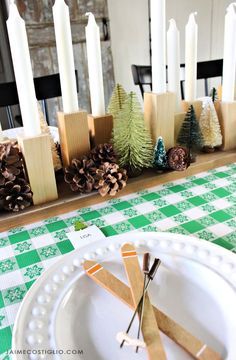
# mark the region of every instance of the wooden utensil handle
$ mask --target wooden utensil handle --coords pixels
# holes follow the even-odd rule
[[[196,360],[223,360],[220,355],[209,347],[205,347],[205,343],[193,335],[172,319],[153,305],[156,320],[159,326],[159,329],[183,349]],[[130,288],[101,265],[93,261],[88,260],[84,262],[83,267],[88,276],[100,286],[105,289],[124,303],[134,310],[135,308],[131,293]],[[94,266],[98,265],[98,267]]]

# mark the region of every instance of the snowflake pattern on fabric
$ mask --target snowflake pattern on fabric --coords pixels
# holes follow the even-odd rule
[[[206,204],[201,206],[202,210],[206,212],[211,213],[215,211],[216,211],[216,209],[213,205],[209,204]]]
[[[143,190],[136,193],[141,196],[148,194],[150,192],[147,190]]]
[[[81,217],[77,216],[78,217],[73,217],[64,219],[64,221],[68,227],[69,227],[74,225],[76,221],[83,221],[83,219]],[[65,229],[64,231],[66,231]]]
[[[7,245],[8,241],[8,239],[6,238],[1,238],[0,241],[0,247],[3,247]]]
[[[88,207],[87,208],[83,208],[78,210],[78,212],[77,210],[78,214],[84,214],[88,212],[92,211],[92,208]]]
[[[154,222],[156,222],[161,220],[166,217],[159,211],[155,211],[153,212],[152,212],[148,214],[146,214],[146,218],[147,217],[149,221]]]
[[[18,233],[24,230],[24,228],[22,227],[18,227],[16,228],[11,229],[10,228],[9,233],[12,234]]]
[[[8,289],[7,292],[7,293],[4,297],[4,298],[9,300],[10,302],[11,303],[12,303],[16,301],[22,300],[24,296],[25,293],[26,292],[19,287],[15,287],[17,288]]]
[[[157,232],[158,231],[157,227],[149,225],[141,229],[143,232]]]
[[[212,225],[216,224],[216,222],[213,218],[209,216],[210,217],[206,217],[198,219],[198,222],[202,225],[208,227]]]
[[[215,189],[216,187],[217,186],[213,183],[208,183],[204,184],[204,187],[208,189]]]
[[[37,227],[33,229],[32,229],[29,231],[31,236],[32,238],[32,236],[34,237],[41,236],[47,233],[48,233],[48,232],[47,228],[42,226],[43,227]]]
[[[50,224],[60,220],[60,218],[58,217],[51,217],[53,218],[49,218],[45,220],[44,221],[45,224]]]
[[[104,227],[106,224],[104,220],[100,219],[95,219],[90,221],[91,224],[96,226],[99,227]]]
[[[55,256],[57,252],[57,249],[51,246],[49,246],[44,248],[40,251],[40,255],[42,255],[47,258],[53,256]]]
[[[236,220],[234,219],[229,220],[226,224],[228,225],[228,226],[236,228]]]
[[[0,272],[4,273],[8,271],[12,271],[13,270],[16,263],[14,263],[16,262],[10,259],[6,259],[8,260],[0,261]]]
[[[225,212],[232,216],[236,216],[236,208],[234,207],[232,207],[227,209],[226,208]]]
[[[188,232],[184,229],[180,227],[176,227],[166,230],[166,232],[176,233],[177,234],[188,235]]]
[[[173,218],[175,222],[176,221],[178,223],[182,223],[190,221],[189,220],[189,219],[186,215],[180,214],[177,215],[173,217],[175,218]]]
[[[165,196],[172,194],[173,194],[172,191],[167,188],[163,189],[157,192],[157,193],[160,197]]]
[[[185,189],[191,189],[196,186],[194,183],[190,182],[186,182],[180,185],[183,186],[184,186]]]
[[[43,270],[43,268],[38,266],[39,265],[35,265],[31,267],[27,267],[26,269],[26,273],[25,271],[24,276],[26,276],[30,278],[31,279],[36,278],[34,277],[39,277],[41,274]]]
[[[108,215],[115,212],[116,211],[114,207],[110,206],[109,207],[105,207],[101,209],[99,209],[100,214],[103,216]]]
[[[156,199],[158,200],[154,200],[153,203],[155,205],[158,207],[163,207],[167,205],[167,202],[165,200],[161,199]]]
[[[175,205],[177,206],[179,210],[184,211],[188,210],[194,207],[193,206],[191,203],[190,203],[186,201],[187,202],[180,202]]]
[[[57,239],[61,241],[62,240],[66,240],[68,239],[67,232],[66,230],[60,230],[62,231],[57,231],[54,235],[53,233],[53,238]]]
[[[186,190],[180,193],[180,195],[184,198],[194,197],[193,196],[195,195],[190,191]]]
[[[137,215],[138,215],[138,214],[137,210],[130,208],[125,210],[124,209],[123,214],[128,217],[133,217]]]
[[[133,230],[133,229],[132,225],[128,223],[123,222],[121,223],[116,224],[113,226],[116,231],[120,233],[127,232]]]
[[[30,249],[32,246],[32,244],[31,243],[26,241],[27,242],[22,242],[18,243],[15,249],[14,250],[19,252],[22,253],[22,252],[30,250]]]
[[[236,233],[234,232],[226,236],[226,240],[231,244],[234,246],[236,246]]]
[[[138,205],[141,204],[145,202],[144,198],[140,197],[136,197],[129,200],[129,202],[130,204],[136,206],[134,205]]]
[[[199,232],[198,231],[197,235],[199,238],[204,240],[211,241],[215,239],[215,237],[211,232],[206,230],[203,230]]]

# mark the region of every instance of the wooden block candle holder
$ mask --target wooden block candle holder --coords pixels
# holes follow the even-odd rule
[[[180,112],[175,114],[175,118],[174,135],[174,140],[176,146],[177,144],[177,140],[181,127],[186,116],[186,112]]]
[[[202,101],[198,100],[192,101],[187,101],[183,100],[182,103],[182,108],[184,112],[187,112],[189,108],[190,105],[193,105],[193,109],[194,108],[197,120],[201,119],[200,118],[200,117],[202,110]]]
[[[236,101],[231,102],[227,102],[216,101],[215,106],[218,116],[221,128],[223,139],[222,150],[227,151],[227,150],[231,150],[236,148]]]
[[[103,116],[94,116],[89,114],[88,117],[88,123],[90,135],[90,139],[92,146],[95,146],[100,144],[109,143],[111,139],[112,135],[113,123],[113,119],[112,115],[108,114],[107,114]]]
[[[168,149],[174,146],[174,137],[175,115],[175,94],[170,92],[160,94],[152,93],[144,93],[144,117],[147,127],[150,131],[153,143],[156,143],[157,137],[162,136],[164,140],[166,148]]]
[[[50,138],[48,134],[43,134],[33,137],[18,137],[18,143],[23,154],[24,159],[26,167],[28,179],[33,193],[33,201],[34,205],[38,205],[57,199],[58,197],[55,175],[51,149]]]
[[[65,167],[69,165],[74,158],[78,158],[82,156],[87,154],[90,150],[89,130],[88,126],[87,115],[87,111],[78,111],[78,112],[67,114],[60,112],[58,114],[58,124],[60,140],[61,149],[63,165]]]

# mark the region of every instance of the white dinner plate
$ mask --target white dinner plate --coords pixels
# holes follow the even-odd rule
[[[42,275],[31,288],[24,299],[18,313],[13,332],[13,350],[54,350],[54,354],[46,354],[15,355],[14,360],[36,359],[71,360],[79,359],[84,360],[142,360],[147,359],[146,351],[142,349],[136,355],[133,349],[125,347],[121,350],[116,340],[116,333],[125,330],[132,315],[132,311],[119,300],[96,284],[85,274],[81,265],[85,259],[91,259],[100,262],[109,270],[123,281],[127,282],[119,250],[121,245],[126,242],[134,243],[139,253],[149,251],[154,257],[158,257],[163,261],[155,279],[151,285],[149,293],[151,302],[205,343],[220,353],[224,360],[236,360],[236,255],[214,244],[191,237],[167,233],[127,233],[122,235],[111,237],[74,251],[65,256],[46,271]],[[162,335],[163,342],[168,360],[191,360],[190,356],[166,336]],[[77,355],[57,354],[55,350],[66,351],[78,350]],[[137,327],[136,321],[131,334],[136,337]]]

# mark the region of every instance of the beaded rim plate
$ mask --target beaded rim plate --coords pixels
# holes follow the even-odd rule
[[[176,269],[180,269],[182,264],[189,262],[201,267],[205,272],[207,280],[207,272],[213,273],[220,284],[214,283],[215,290],[211,293],[208,282],[205,286],[213,299],[218,293],[220,298],[225,295],[221,293],[226,289],[226,293],[233,295],[222,301],[225,308],[221,311],[225,317],[225,321],[229,327],[224,332],[226,350],[219,348],[214,350],[221,351],[225,360],[233,360],[236,352],[236,345],[234,337],[236,329],[236,316],[234,308],[230,308],[236,299],[236,255],[214,244],[188,236],[169,233],[126,233],[126,234],[114,236],[74,251],[66,255],[43,273],[30,289],[24,299],[19,309],[13,329],[12,348],[13,352],[24,349],[28,355],[15,354],[12,359],[17,360],[66,359],[64,355],[52,354],[44,354],[37,350],[45,349],[50,350],[58,349],[58,341],[64,341],[63,325],[57,335],[55,327],[58,321],[57,317],[63,319],[63,303],[80,279],[86,277],[82,267],[84,260],[95,260],[100,262],[119,257],[119,250],[122,244],[127,242],[134,243],[139,254],[147,250],[154,255],[164,259],[162,264],[169,266],[172,261]],[[168,360],[191,359],[187,356],[173,357],[167,354]],[[76,359],[91,360],[91,357],[76,355],[76,357],[70,356],[70,360]],[[191,275],[191,266],[186,268],[189,279],[199,274]],[[123,318],[124,328],[128,322],[130,313]],[[117,359],[131,359],[130,354],[125,357],[124,352]],[[105,360],[111,358],[106,354],[96,358]],[[66,309],[74,311],[78,310],[71,308],[70,301]],[[142,354],[137,358],[145,359]],[[204,285],[204,276],[200,279]],[[101,309],[101,315],[106,311]],[[98,339],[88,339],[96,342]],[[230,314],[227,319],[227,310]],[[206,319],[208,314],[203,314]],[[78,299],[78,306],[81,306]],[[193,304],[196,299],[192,299]]]

